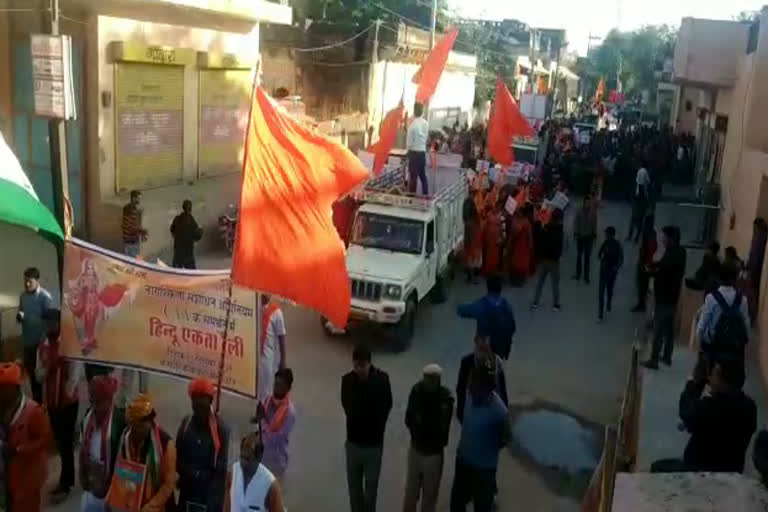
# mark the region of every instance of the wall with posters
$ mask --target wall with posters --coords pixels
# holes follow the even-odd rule
[[[201,103],[242,111],[243,102],[233,102],[234,91],[244,87],[245,76],[251,77],[259,56],[259,29],[254,21],[227,25],[231,32],[206,28],[159,23],[107,16],[96,16],[90,43],[96,50],[88,53],[87,67],[97,71],[89,74],[88,137],[90,236],[91,240],[105,247],[119,250],[122,244],[120,230],[121,212],[131,188],[143,191],[144,227],[149,230],[149,238],[142,248],[142,256],[168,258],[166,251],[172,245],[168,227],[185,199],[193,201],[193,213],[205,231],[203,244],[217,242],[216,221],[229,205],[238,202],[240,179],[233,166],[236,135],[222,133],[234,124],[202,122]],[[201,70],[211,68],[217,58],[221,69],[228,69],[227,64],[235,61],[239,73],[220,72],[217,86],[204,78],[201,86]],[[229,144],[229,156],[218,161],[212,155],[214,144]],[[218,96],[209,90],[212,85],[229,92]]]

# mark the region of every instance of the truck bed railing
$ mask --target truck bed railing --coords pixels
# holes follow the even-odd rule
[[[467,181],[464,175],[465,170],[461,169],[460,178],[453,181],[447,186],[440,188],[432,195],[425,196],[408,192],[405,177],[405,170],[401,167],[388,169],[379,176],[368,181],[365,186],[354,192],[354,198],[359,201],[423,210],[428,210],[436,204],[450,201],[466,193]]]

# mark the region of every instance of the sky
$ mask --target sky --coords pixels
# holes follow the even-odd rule
[[[566,28],[570,51],[575,50],[582,55],[586,54],[590,33],[601,38],[613,28],[618,26],[622,32],[650,24],[669,24],[677,27],[683,17],[692,17],[729,20],[743,10],[759,10],[768,0],[493,0],[448,0],[461,16],[494,19],[514,18],[536,27],[557,28]],[[591,44],[600,44],[598,39]]]

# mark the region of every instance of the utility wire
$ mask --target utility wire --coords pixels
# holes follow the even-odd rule
[[[432,28],[427,27],[384,6],[377,2],[374,2],[374,5],[383,10],[397,17],[408,25],[428,31]],[[455,43],[459,44],[474,51],[480,49],[480,45],[466,42],[457,38]],[[510,58],[510,54],[488,49],[484,49],[485,52],[497,55],[506,58]],[[384,24],[382,26],[391,31],[397,32],[397,30]]]
[[[326,50],[331,49],[338,47],[343,46],[357,39],[367,33],[371,28],[375,26],[375,22],[360,32],[349,38],[343,41],[319,47],[311,48],[290,48],[295,51],[302,52],[313,52]]]

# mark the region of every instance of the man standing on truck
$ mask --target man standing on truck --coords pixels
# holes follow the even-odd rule
[[[410,124],[407,131],[407,152],[409,176],[409,180],[408,185],[410,193],[416,193],[417,180],[421,180],[422,192],[423,195],[428,195],[428,183],[426,173],[426,152],[429,129],[428,123],[423,117],[423,106],[419,103],[415,103],[414,108],[414,118]]]

